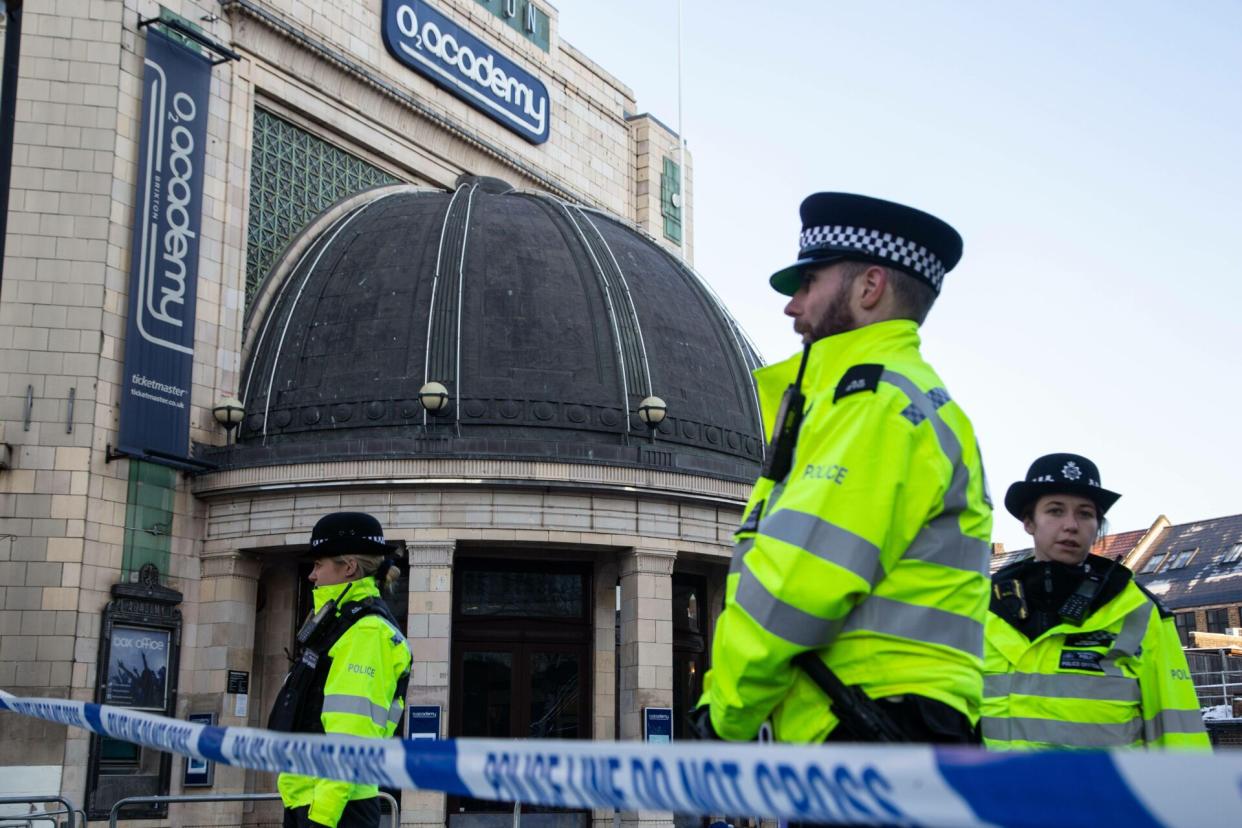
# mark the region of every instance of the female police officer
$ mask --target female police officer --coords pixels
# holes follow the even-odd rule
[[[1102,488],[1096,465],[1084,457],[1068,453],[1043,456],[1032,463],[1025,480],[1011,485],[1004,504],[1034,539],[1034,555],[1000,569],[994,576],[990,612],[985,631],[985,685],[981,724],[985,744],[992,748],[1105,748],[1131,746],[1206,748],[1208,744],[1195,693],[1171,615],[1135,582],[1129,568],[1089,552],[1100,532],[1104,514],[1120,495]]]
[[[313,612],[298,634],[299,654],[282,688],[268,724],[270,729],[302,733],[330,733],[375,738],[391,738],[402,715],[412,655],[398,625],[381,598],[380,586],[390,588],[400,576],[377,520],[368,514],[345,512],[326,515],[316,523],[311,536]],[[277,783],[285,808],[284,827],[376,828],[380,817],[377,786],[283,773]]]

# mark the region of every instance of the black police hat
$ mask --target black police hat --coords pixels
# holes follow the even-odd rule
[[[866,261],[897,268],[926,283],[939,293],[944,275],[955,267],[962,255],[963,243],[960,235],[947,223],[925,212],[896,203],[860,195],[826,192],[811,195],[802,202],[800,210],[802,221],[798,261],[772,275],[770,281],[773,288],[784,295],[793,295],[800,287],[803,268],[847,259]]]
[[[1083,497],[1093,501],[1102,517],[1121,495],[1101,487],[1099,470],[1092,461],[1080,455],[1065,453],[1055,453],[1038,458],[1031,465],[1024,481],[1015,482],[1008,489],[1005,498],[1005,507],[1013,516],[1021,520],[1025,509],[1042,495],[1055,494],[1069,494]]]
[[[386,555],[391,551],[386,544],[381,524],[374,516],[360,512],[335,512],[322,517],[312,529],[309,557],[313,559],[348,554],[375,555]]]

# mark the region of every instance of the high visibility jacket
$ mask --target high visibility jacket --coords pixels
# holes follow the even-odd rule
[[[332,660],[323,688],[323,703],[320,718],[324,733],[389,739],[394,733],[404,711],[404,699],[397,697],[397,689],[410,667],[412,656],[405,637],[380,615],[367,615],[355,622],[327,653]],[[278,788],[286,809],[309,805],[309,819],[334,828],[349,801],[378,796],[378,786],[283,773],[278,778]],[[381,595],[374,579],[367,577],[355,581],[315,588],[313,592],[314,611],[318,611],[330,600],[335,599],[339,608],[349,602]]]
[[[920,341],[916,323],[897,319],[822,339],[811,346],[802,387],[807,399],[790,473],[782,480],[758,479],[749,500],[727,580],[725,608],[718,621],[701,704],[710,704],[712,726],[723,739],[750,740],[770,716],[776,738],[793,743],[822,741],[837,724],[825,694],[790,661],[804,651],[815,651],[846,685],[859,685],[872,699],[914,693],[938,700],[977,722],[982,688],[982,643],[989,585],[986,570],[992,521],[979,451],[971,424],[918,351]],[[766,432],[771,433],[780,396],[797,375],[798,357],[756,371]]]
[[[1196,694],[1173,619],[1130,579],[1122,591],[1087,616],[1079,626],[1059,622],[1032,640],[996,613],[989,614],[985,632],[985,686],[982,727],[985,745],[993,749],[1150,747],[1210,749],[1210,743],[1203,724]]]

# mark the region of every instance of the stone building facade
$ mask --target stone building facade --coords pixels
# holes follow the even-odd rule
[[[511,685],[543,665],[564,712],[568,682],[579,683],[574,734],[583,738],[640,738],[643,708],[682,705],[704,662],[734,530],[763,451],[748,376],[755,352],[692,270],[692,175],[673,132],[637,107],[632,91],[559,37],[556,8],[535,0],[325,0],[319,4],[282,0],[61,0],[24,10],[8,226],[0,301],[0,686],[19,695],[68,697],[213,717],[220,725],[263,724],[306,593],[298,562],[316,519],[339,508],[372,511],[405,561],[404,617],[415,658],[408,703],[442,708],[441,737],[470,732],[461,675],[512,658]],[[134,226],[143,149],[144,60],[155,29],[220,62],[210,69],[186,454],[180,461],[116,450],[123,406]],[[122,793],[180,793],[185,763],[6,715],[0,745],[0,793],[58,792],[100,814]],[[391,14],[447,21],[546,87],[546,140],[517,132],[488,108],[413,71],[392,46]],[[404,793],[402,824],[484,824],[489,806]],[[231,803],[144,813],[167,824],[258,824],[276,819],[272,808]],[[565,600],[524,610],[520,637],[498,641],[486,618],[499,594],[545,594],[552,583]],[[270,776],[216,767],[210,793],[272,790]],[[316,351],[312,335],[345,307],[352,349]],[[428,379],[445,383],[453,399],[446,415],[423,414],[417,392]],[[457,257],[457,327],[444,294],[431,298],[445,256]],[[230,439],[212,411],[227,396],[241,396],[246,418]],[[668,418],[649,434],[636,409],[648,394],[668,401]],[[378,345],[404,335],[405,370],[385,368]],[[353,384],[313,380],[350,363],[376,367]],[[324,312],[308,316],[284,299],[311,285]],[[380,323],[405,284],[410,316]],[[332,235],[346,221],[378,243]],[[560,314],[557,296],[581,295],[574,315]],[[549,624],[564,630],[547,648],[533,645]],[[577,823],[612,820],[611,813],[556,816]],[[152,658],[125,662],[125,648],[143,648]]]

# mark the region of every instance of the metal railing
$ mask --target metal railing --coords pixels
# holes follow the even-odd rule
[[[208,794],[152,796],[134,796],[120,799],[112,806],[109,817],[109,828],[116,828],[120,812],[124,807],[140,804],[196,804],[214,802],[240,801],[244,802],[280,800],[280,793],[239,793],[235,794]],[[388,803],[392,819],[391,828],[397,828],[397,818],[399,807],[395,798],[385,791],[379,791],[378,798]],[[69,828],[73,828],[71,822]]]
[[[1226,648],[1211,649],[1201,648],[1193,648],[1185,650],[1191,675],[1201,706],[1231,705],[1235,699],[1242,698],[1242,656],[1234,655],[1232,649]]]
[[[50,796],[24,796],[0,797],[0,805],[23,804],[58,803],[64,807],[58,810],[16,815],[0,815],[0,826],[15,826],[20,825],[33,826],[35,822],[51,821],[54,826],[58,824],[58,817],[64,814],[67,818],[65,824],[66,828],[75,828],[77,815],[82,814],[81,826],[86,826],[85,812],[75,807],[66,797]]]

